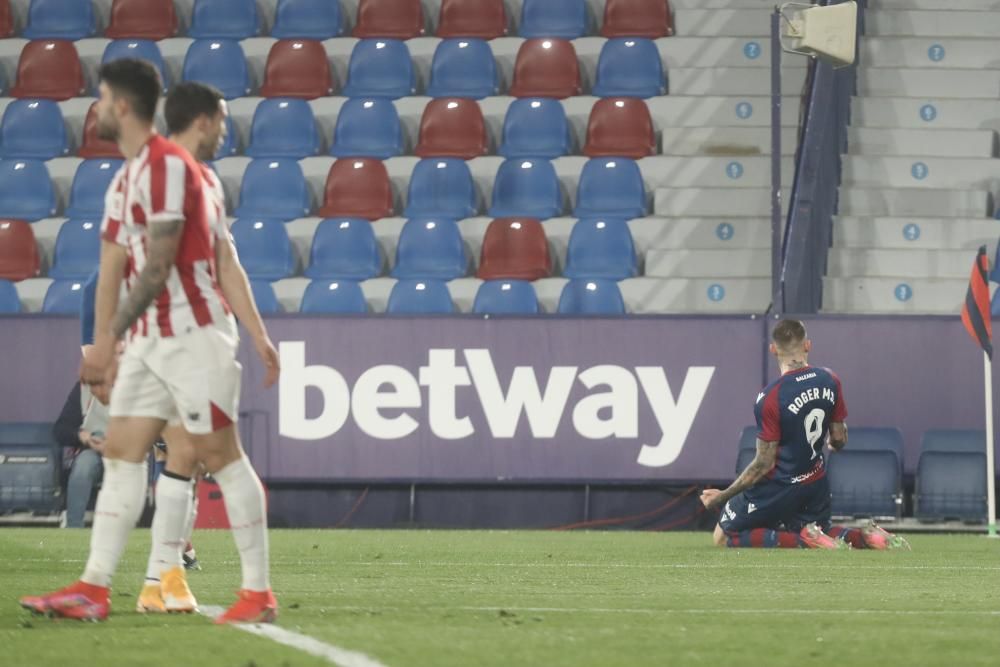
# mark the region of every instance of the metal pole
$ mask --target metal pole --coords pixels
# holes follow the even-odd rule
[[[985,399],[987,474],[988,529],[988,537],[997,538],[996,513],[994,445],[992,385],[992,365],[990,357],[984,349],[983,353],[984,365]]]
[[[772,263],[772,312],[779,315],[784,312],[785,304],[781,277],[782,257],[782,237],[781,156],[781,69],[782,51],[780,41],[780,13],[777,7],[771,17],[771,137],[772,153],[771,157],[772,185],[771,199],[772,235],[771,249]]]

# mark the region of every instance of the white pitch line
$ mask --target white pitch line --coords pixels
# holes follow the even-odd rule
[[[362,653],[340,648],[334,645],[328,644],[306,635],[300,634],[272,624],[232,624],[231,627],[255,635],[264,637],[278,643],[326,660],[339,667],[387,667],[384,664]],[[199,609],[199,613],[214,619],[225,611],[222,607],[201,605]]]

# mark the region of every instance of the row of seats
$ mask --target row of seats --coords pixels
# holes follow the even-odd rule
[[[476,39],[446,39],[437,44],[431,65],[430,81],[425,94],[432,97],[461,97],[479,99],[501,93],[501,81],[493,53],[487,41]],[[667,84],[656,43],[645,38],[620,38],[607,40],[600,51],[592,94],[601,97],[623,96],[647,98],[666,93]],[[36,40],[27,43],[21,52],[10,97],[63,100],[88,94],[83,68],[75,46],[69,41]],[[347,79],[340,93],[349,97],[386,97],[394,99],[417,94],[417,78],[409,50],[404,40],[368,39],[355,43],[348,66]],[[542,97],[565,98],[583,93],[580,68],[574,46],[569,40],[540,38],[525,40],[518,50],[509,95],[516,97]],[[311,99],[335,94],[336,88],[323,43],[309,40],[280,40],[270,46],[260,95],[266,97],[295,97]],[[253,93],[250,73],[243,48],[237,40],[193,40],[186,53],[182,70],[182,80],[202,81],[216,86],[229,100]],[[155,41],[123,40],[109,42],[102,57],[102,63],[129,56],[145,59],[157,67],[166,86],[170,83],[163,57]]]
[[[240,39],[261,35],[264,30],[255,0],[195,0],[188,36],[193,38]],[[332,0],[278,0],[271,36],[284,38],[327,39],[344,35],[346,21],[338,1]],[[32,39],[80,39],[97,34],[97,20],[90,1],[32,0],[22,36]],[[408,39],[426,34],[426,23],[420,0],[360,0],[352,33],[354,37]],[[168,0],[114,0],[105,35],[112,38],[163,39],[178,34],[179,24],[173,2]],[[523,0],[518,34],[527,37],[554,37],[573,38],[590,34],[592,27],[584,0]],[[503,0],[442,0],[436,35],[443,37],[472,37],[490,39],[508,34],[508,22]],[[609,37],[641,36],[662,37],[672,34],[670,9],[666,0],[607,0],[600,34]],[[0,0],[0,38],[15,34],[8,0]]]
[[[287,158],[301,159],[323,153],[325,142],[311,106],[302,99],[264,99],[254,110],[248,146],[242,153],[252,157]],[[340,108],[328,153],[338,157],[368,157],[382,159],[406,154],[399,114],[391,101],[379,98],[350,98]],[[529,157],[552,159],[572,153],[571,129],[563,106],[557,99],[527,98],[514,101],[507,109],[498,154],[508,158]],[[649,110],[644,100],[631,98],[606,98],[598,101],[591,110],[582,153],[588,157],[619,156],[636,159],[657,153],[657,140]],[[489,139],[482,111],[476,101],[460,98],[444,98],[431,101],[424,109],[414,155],[468,159],[489,154]],[[70,143],[58,104],[50,100],[16,100],[7,105],[0,123],[0,158],[46,159],[69,155]],[[122,157],[116,145],[97,137],[95,106],[91,106],[86,119],[80,157]],[[227,157],[241,153],[235,131],[231,131],[216,157]]]
[[[312,198],[300,164],[295,159],[252,159],[243,173],[239,206],[233,212],[234,217],[290,220],[313,214]],[[372,220],[394,216],[393,191],[385,163],[369,158],[336,159],[328,172],[323,203],[318,210],[320,217],[354,217]],[[513,158],[505,160],[496,172],[488,214],[492,217],[526,217],[545,219],[560,216],[564,210],[559,180],[551,161],[534,158]],[[578,217],[611,217],[628,219],[645,216],[647,209],[645,188],[638,163],[630,158],[592,158],[584,164],[578,183],[574,215]],[[466,161],[453,158],[428,158],[418,161],[410,177],[406,207],[403,213],[406,217],[431,216],[459,219],[478,214],[475,184]],[[0,219],[36,220],[56,216],[58,205],[45,161],[0,159]],[[74,177],[67,217],[99,216],[103,210],[103,195],[120,162],[112,159],[83,160]]]

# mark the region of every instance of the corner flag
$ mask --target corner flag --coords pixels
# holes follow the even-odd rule
[[[985,246],[981,246],[978,252],[971,276],[961,317],[967,331],[974,341],[976,341],[990,359],[992,359],[993,349],[991,341],[992,333],[989,289],[987,276],[988,270],[988,260]]]

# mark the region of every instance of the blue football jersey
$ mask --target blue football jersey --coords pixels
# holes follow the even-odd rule
[[[840,380],[833,372],[826,368],[806,367],[787,372],[769,385],[759,394],[755,406],[759,438],[764,441],[779,443],[775,467],[768,473],[768,479],[789,484],[809,483],[825,476],[825,463],[823,449],[831,423],[846,421],[847,409]]]

